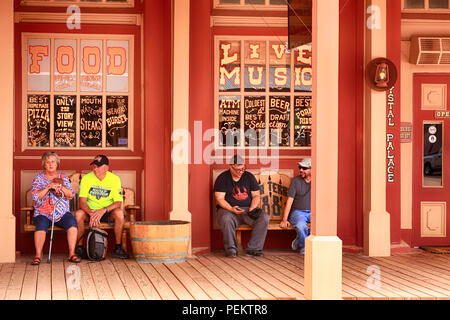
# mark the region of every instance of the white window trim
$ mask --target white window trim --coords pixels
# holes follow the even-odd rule
[[[83,13],[80,17],[80,22],[81,26],[84,24],[95,24],[99,25],[103,24],[112,25],[110,24],[119,25],[131,25],[142,26],[142,14],[113,14],[109,13],[100,15],[96,13]],[[66,24],[68,16],[65,12],[63,13],[43,12],[38,15],[34,12],[15,12],[14,17],[14,23],[57,23]]]
[[[287,10],[287,4],[283,5],[272,5],[270,4],[270,0],[265,0],[265,4],[245,4],[245,0],[240,0],[240,4],[224,4],[220,3],[220,0],[214,0],[213,7],[215,9],[239,10],[252,10],[275,11],[280,11]]]
[[[237,16],[211,16],[211,27],[248,27],[279,28],[288,28],[288,17],[259,17]]]
[[[219,136],[214,137],[214,144],[215,150],[239,149],[246,150],[271,150],[275,149],[284,150],[311,150],[311,146],[305,147],[300,147],[294,146],[294,107],[293,102],[294,96],[312,96],[312,92],[294,92],[294,78],[291,71],[290,83],[291,92],[271,92],[266,84],[266,92],[245,92],[244,85],[241,85],[241,90],[238,92],[219,92],[219,59],[220,55],[219,48],[219,42],[224,40],[241,42],[241,49],[244,50],[244,42],[251,40],[260,41],[264,40],[271,41],[288,41],[287,37],[247,36],[215,36],[214,39],[214,128],[218,131],[219,115],[219,96],[240,96],[242,102],[245,96],[266,96],[266,146],[245,146],[245,138],[243,134],[241,136],[240,146],[219,146]],[[269,140],[270,135],[269,122],[269,106],[268,102],[269,96],[291,96],[290,121],[290,146],[272,147]],[[244,106],[241,102],[240,117],[240,128],[244,129]],[[294,66],[294,54],[291,54],[290,66]],[[241,52],[241,70],[244,65],[243,52]],[[245,78],[242,70],[241,77],[243,84]],[[268,76],[266,76],[266,82],[270,81]]]
[[[61,7],[66,7],[72,5],[76,5],[80,7],[109,7],[114,8],[119,7],[121,8],[134,7],[135,0],[128,0],[124,3],[114,3],[106,2],[106,0],[102,0],[102,2],[91,2],[91,3],[79,0],[67,1],[63,1],[49,0],[45,1],[41,0],[22,0],[20,3],[21,6],[30,6]]]
[[[134,151],[134,35],[81,34],[33,33],[22,33],[22,109],[21,126],[22,130],[21,151],[30,150],[42,150],[46,149],[65,150],[127,150]],[[100,40],[129,40],[128,55],[129,55],[128,64],[128,74],[129,88],[128,92],[108,92],[104,90],[100,92],[85,92],[79,90],[79,78],[81,65],[80,46],[80,41],[85,39]],[[77,66],[77,90],[72,92],[59,91],[55,91],[53,82],[54,72],[54,43],[55,39],[73,39],[77,40],[76,64]],[[50,134],[48,147],[34,147],[28,146],[27,131],[27,98],[29,94],[50,95]],[[40,39],[45,38],[50,39],[51,47],[49,54],[50,58],[50,91],[28,91],[28,61],[27,40],[34,38]],[[54,95],[73,95],[77,96],[76,115],[76,147],[54,147]],[[103,122],[101,147],[84,147],[80,146],[80,101],[79,97],[83,95],[98,95],[102,96],[102,122]],[[106,96],[118,96],[123,95],[128,96],[128,143],[127,147],[106,147]],[[104,86],[106,83],[106,58],[102,62],[103,68],[102,73]],[[105,58],[106,51],[103,47],[103,58]],[[105,48],[105,41],[103,45]]]
[[[429,0],[423,0],[424,2],[424,8],[405,8],[405,4],[406,0],[402,0],[402,12],[405,13],[450,13],[450,0],[449,3],[449,8],[447,9],[439,9],[429,8]]]

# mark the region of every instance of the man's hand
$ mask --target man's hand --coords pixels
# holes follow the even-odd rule
[[[232,212],[238,215],[241,214],[242,214],[246,211],[242,210],[239,206],[235,206],[233,207],[232,208]]]
[[[283,220],[280,222],[280,226],[283,230],[284,229],[288,228],[291,224],[290,225],[289,221],[285,220]]]
[[[96,227],[100,224],[100,220],[102,217],[106,212],[107,211],[106,208],[101,208],[103,209],[92,210],[91,214],[90,215],[90,227]]]

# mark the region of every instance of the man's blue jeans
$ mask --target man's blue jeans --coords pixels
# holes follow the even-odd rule
[[[307,223],[310,223],[311,217],[311,215],[310,210],[293,210],[289,215],[289,216],[288,220],[295,229],[297,233],[298,237],[298,245],[301,249],[305,247],[305,240],[308,235],[309,237],[310,231],[308,228]]]

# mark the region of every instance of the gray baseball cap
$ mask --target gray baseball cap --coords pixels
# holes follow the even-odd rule
[[[230,160],[230,164],[245,164],[245,162],[243,158],[239,155],[237,155],[237,154],[233,156]]]
[[[310,168],[311,168],[311,158],[303,158],[301,161],[297,162],[298,165],[303,167]]]

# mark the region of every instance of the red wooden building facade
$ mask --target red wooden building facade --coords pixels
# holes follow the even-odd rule
[[[16,251],[33,252],[33,236],[23,232],[23,218],[20,211],[32,178],[41,168],[41,154],[52,149],[62,157],[62,168],[65,172],[86,171],[91,158],[97,154],[106,154],[111,160],[111,169],[122,178],[123,184],[136,189],[136,203],[143,208],[137,218],[143,220],[162,220],[171,218],[179,194],[173,191],[179,181],[185,181],[189,216],[192,223],[192,247],[195,254],[221,248],[221,232],[213,229],[212,185],[215,170],[226,168],[225,161],[231,152],[238,149],[246,154],[249,170],[270,166],[276,158],[280,170],[296,175],[296,161],[311,154],[311,100],[314,93],[311,45],[293,51],[287,48],[287,7],[285,1],[243,1],[200,0],[190,1],[187,13],[177,20],[176,2],[161,0],[135,0],[91,2],[14,0],[14,77],[13,212],[16,219]],[[429,187],[424,181],[439,176],[439,169],[434,167],[434,174],[424,175],[424,157],[438,152],[423,154],[421,133],[425,125],[445,132],[447,115],[434,112],[446,111],[447,66],[443,63],[438,67],[408,61],[415,34],[445,37],[445,30],[432,23],[439,20],[445,25],[450,12],[449,8],[433,8],[433,0],[424,0],[423,8],[414,8],[408,0],[374,1],[340,0],[339,7],[338,102],[337,169],[337,235],[346,251],[359,251],[368,246],[369,212],[376,201],[374,177],[384,174],[385,210],[388,214],[389,243],[394,249],[420,245],[449,243],[449,220],[446,213],[445,166],[441,174],[441,185]],[[376,55],[389,59],[397,68],[398,78],[393,88],[386,92],[384,106],[367,101],[375,101],[365,83],[365,65]],[[185,177],[178,176],[173,159],[182,148],[183,138],[172,134],[179,128],[180,98],[186,99],[184,110],[190,142],[189,155],[183,154]],[[232,150],[221,146],[218,139],[225,129],[268,129],[253,146],[244,135],[234,141]],[[270,231],[266,240],[266,248],[288,248],[295,235],[294,231]],[[379,109],[385,118],[384,153],[376,156],[373,128],[379,125],[372,121]],[[177,39],[180,21],[189,28],[185,32],[187,47]],[[430,100],[428,109],[423,109],[424,93],[438,95]],[[443,134],[437,137],[444,155],[446,140]],[[273,148],[270,136],[275,132],[280,148]],[[375,158],[379,155],[386,165],[377,170]],[[384,31],[384,38],[378,39],[371,34],[378,30]],[[385,47],[384,54],[372,53],[377,46]],[[256,117],[250,107],[263,115]],[[435,84],[428,89],[421,84]],[[427,28],[417,27],[419,21]]]

